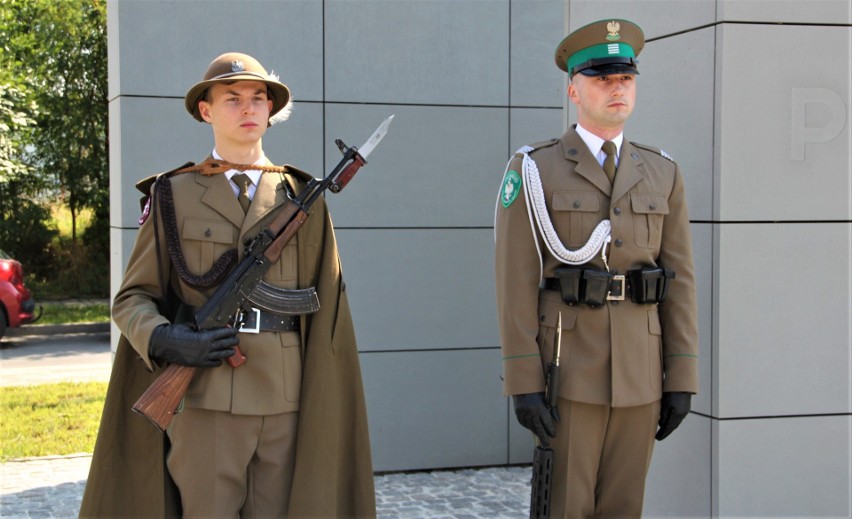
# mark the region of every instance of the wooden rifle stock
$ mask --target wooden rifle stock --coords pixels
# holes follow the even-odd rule
[[[143,416],[161,431],[165,431],[172,419],[192,379],[197,368],[175,364],[171,364],[166,368],[136,402],[131,409]]]

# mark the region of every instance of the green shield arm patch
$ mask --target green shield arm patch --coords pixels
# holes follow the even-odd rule
[[[504,177],[500,192],[500,196],[501,202],[504,208],[508,208],[515,201],[521,190],[522,182],[520,175],[515,170],[509,170]]]

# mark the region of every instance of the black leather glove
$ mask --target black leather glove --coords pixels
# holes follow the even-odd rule
[[[656,440],[663,440],[673,432],[680,424],[690,411],[691,405],[691,394],[683,392],[664,392],[662,396],[659,424],[659,428],[656,434]]]
[[[513,401],[517,419],[520,424],[534,433],[539,439],[542,445],[547,446],[549,445],[550,438],[555,437],[555,424],[552,415],[545,402],[545,392],[513,395]]]
[[[230,357],[235,351],[234,346],[239,344],[238,332],[235,328],[225,327],[199,331],[182,322],[181,324],[163,325],[156,327],[151,336],[149,344],[149,356],[157,360],[182,365],[196,367],[216,367],[221,365],[223,359]]]

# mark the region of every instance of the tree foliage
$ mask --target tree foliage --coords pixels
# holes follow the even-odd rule
[[[26,222],[21,219],[44,214],[30,206],[49,207],[52,203],[61,202],[70,209],[72,220],[72,242],[78,242],[77,219],[82,209],[93,209],[100,233],[108,226],[108,130],[106,13],[105,0],[0,0],[0,130],[3,134],[0,144],[0,217],[0,245],[12,248],[9,244],[30,249],[14,251],[19,255],[31,255],[50,247],[50,243],[22,245],[28,240],[48,239],[53,234],[46,228],[30,237],[15,236],[25,229],[32,231],[40,222]],[[100,237],[97,254],[103,257],[90,259],[107,267],[108,253],[103,246],[107,237]]]

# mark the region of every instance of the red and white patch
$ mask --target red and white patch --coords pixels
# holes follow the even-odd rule
[[[139,225],[143,225],[149,216],[150,215],[151,201],[151,197],[148,197],[144,206],[143,211],[138,221]]]

